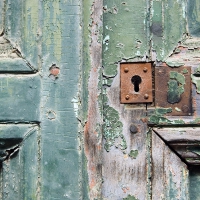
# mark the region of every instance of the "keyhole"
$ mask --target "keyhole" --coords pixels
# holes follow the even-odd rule
[[[131,80],[131,81],[134,86],[134,90],[135,92],[139,92],[139,85],[142,81],[141,77],[137,75],[136,75],[132,77]]]

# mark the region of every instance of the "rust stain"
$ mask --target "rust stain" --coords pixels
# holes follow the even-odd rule
[[[89,189],[90,187],[89,194],[89,199],[93,200],[96,199],[101,199],[102,177],[102,147],[101,140],[102,142],[101,127],[101,114],[99,109],[100,107],[100,103],[99,101],[101,93],[98,88],[99,78],[99,71],[101,68],[101,44],[99,40],[100,27],[102,26],[101,16],[102,16],[102,1],[91,2],[90,9],[90,23],[88,27],[90,30],[90,42],[88,47],[90,52],[88,52],[89,56],[90,68],[88,84],[88,104],[87,121],[84,128],[84,145],[85,155],[87,159],[87,168]]]

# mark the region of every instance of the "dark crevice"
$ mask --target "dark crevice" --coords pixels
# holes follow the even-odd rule
[[[194,75],[196,77],[200,77],[200,73],[199,72],[197,73],[191,74]]]
[[[164,125],[165,124],[159,125],[161,124],[157,125],[159,124],[154,124],[148,123],[149,128],[150,127],[165,128],[170,128],[177,127],[177,126],[178,125],[179,128],[180,126],[180,128],[183,127],[188,127],[192,128],[193,127],[200,127],[200,124],[194,124],[196,123],[188,124],[168,124]]]
[[[28,121],[14,120],[0,120],[0,124],[35,124],[39,126],[41,122],[39,121]]]
[[[31,74],[35,74],[39,71],[8,71],[10,70],[2,71],[1,69],[0,74],[4,74],[17,75]]]
[[[17,146],[11,149],[9,149],[5,151],[7,155],[3,161],[9,160],[10,158],[16,155],[19,150],[19,145],[17,145]]]

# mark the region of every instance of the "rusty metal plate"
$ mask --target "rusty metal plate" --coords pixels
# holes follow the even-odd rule
[[[121,94],[121,103],[146,103],[151,102],[153,101],[152,90],[152,74],[151,63],[121,63],[120,70],[120,74]]]
[[[155,106],[158,107],[168,108],[172,108],[172,112],[171,112],[167,115],[178,116],[187,116],[191,115],[192,111],[191,92],[191,68],[185,66],[177,68],[173,68],[166,66],[155,67]]]

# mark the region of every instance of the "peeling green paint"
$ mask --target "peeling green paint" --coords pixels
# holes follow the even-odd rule
[[[179,120],[174,120],[172,124],[185,124],[185,122],[181,119],[177,119]]]
[[[149,118],[149,122],[155,124],[171,124],[171,121],[168,119],[162,116],[156,115],[151,115]]]
[[[200,124],[200,117],[196,117],[198,118],[194,118],[196,119],[192,121],[191,124]]]
[[[127,144],[124,136],[122,133],[122,129],[123,125],[122,122],[119,121],[119,115],[117,111],[113,108],[108,106],[105,106],[103,111],[104,115],[104,116],[103,135],[105,139],[105,143],[104,148],[107,150],[105,151],[110,151],[111,146],[115,145],[116,147],[121,149],[122,151],[126,149],[127,148]],[[118,140],[117,145],[116,142],[117,138]]]
[[[180,102],[181,99],[181,95],[184,91],[185,80],[185,76],[180,73],[173,71],[171,71],[170,74],[170,80],[168,82],[168,89],[167,98],[168,102],[174,104],[172,103],[176,103]]]
[[[129,154],[129,157],[133,158],[131,159],[136,159],[136,158],[138,155],[138,150],[131,150]]]
[[[123,198],[123,200],[139,200],[133,196],[129,194],[126,198]]]
[[[153,50],[155,50],[157,54],[157,60],[162,61],[166,60],[166,58],[172,54],[178,43],[181,39],[186,31],[186,18],[185,14],[186,6],[186,1],[159,0],[153,0],[152,3],[152,23],[151,27],[152,37],[152,46]]]
[[[172,112],[172,108],[157,108],[156,107],[155,112],[157,115],[162,115]]]
[[[171,67],[174,68],[180,67],[184,65],[184,63],[177,62],[167,61],[166,60],[166,64]]]
[[[199,27],[200,25],[200,15],[199,11],[200,3],[199,1],[192,0],[188,0],[187,12],[188,14],[188,26],[190,34],[193,36],[199,37],[200,35]]]
[[[188,71],[185,67],[182,71],[183,74],[187,74],[188,72]]]
[[[106,86],[110,87],[113,81],[113,78],[108,78],[104,77],[103,81],[103,85]]]
[[[141,58],[145,56],[149,56],[149,52],[150,48],[149,44],[148,25],[148,21],[149,13],[148,4],[146,0],[134,1],[130,0],[126,0],[126,3],[116,0],[111,1],[109,0],[104,0],[104,14],[103,19],[104,23],[103,46],[103,57],[104,75],[111,77],[117,74],[117,67],[116,63],[122,59],[127,60],[135,58]]]
[[[171,71],[170,74],[170,79],[173,79],[177,80],[180,84],[184,85],[185,83],[185,79],[184,75],[183,75],[180,73],[173,71]]]
[[[172,108],[156,108],[154,113],[150,116],[148,122],[149,120],[149,123],[157,124],[161,124],[165,123],[163,124],[167,123],[171,124],[172,121],[171,121],[162,115],[164,115],[164,114],[172,112]]]

